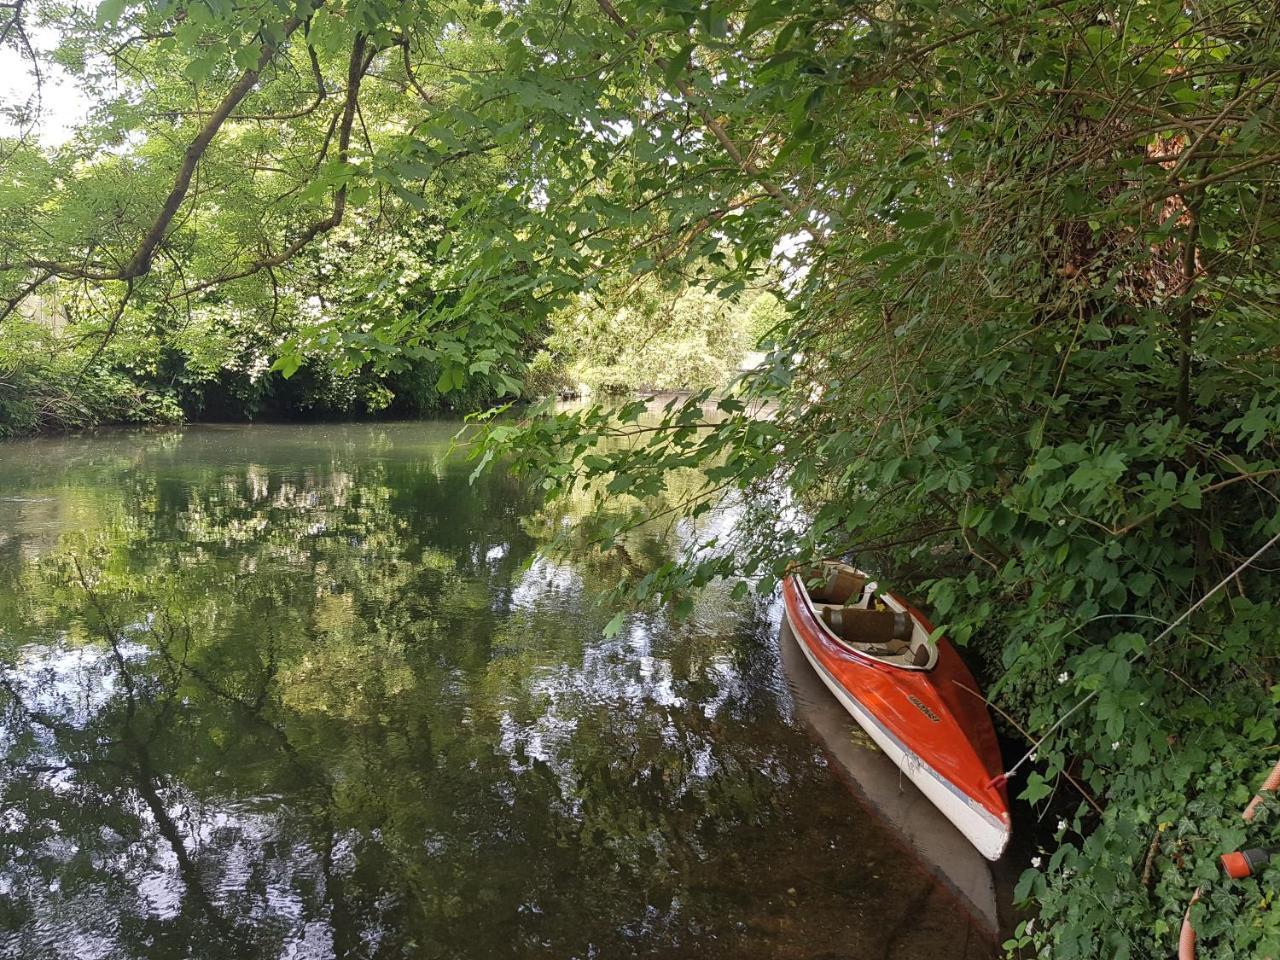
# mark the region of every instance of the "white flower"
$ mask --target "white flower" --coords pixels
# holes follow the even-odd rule
[[[1068,825],[1065,819],[1059,818],[1057,825],[1057,831],[1062,832],[1066,830]]]
[[[1066,683],[1071,678],[1068,672],[1064,671],[1057,676],[1057,681],[1060,685]]]
[[[1120,741],[1116,741],[1112,743],[1111,748],[1114,751],[1118,750],[1120,745]]]
[[[1041,867],[1042,857],[1036,856],[1032,857],[1030,862],[1032,867],[1037,868]]]

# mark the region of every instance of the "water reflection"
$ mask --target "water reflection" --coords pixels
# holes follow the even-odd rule
[[[22,958],[593,957],[661,956],[868,957],[991,956],[992,946],[939,896],[920,872],[896,870],[899,848],[875,821],[859,815],[796,720],[780,673],[769,611],[712,594],[684,626],[659,613],[635,614],[611,640],[600,635],[609,614],[593,602],[620,574],[611,556],[544,556],[543,533],[566,518],[544,514],[527,489],[497,474],[469,486],[467,466],[442,460],[452,425],[393,425],[365,428],[227,428],[0,446],[0,954]],[[631,543],[629,564],[662,563],[678,545],[650,532]]]

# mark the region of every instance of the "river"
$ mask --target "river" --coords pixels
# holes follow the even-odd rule
[[[681,528],[635,533],[625,559],[589,547],[549,550],[552,533],[574,527],[582,514],[573,502],[549,510],[523,485],[495,470],[470,483],[471,464],[446,456],[456,422],[375,425],[215,426],[4,443],[0,459],[0,957],[29,959],[340,958],[990,958],[995,943],[963,894],[919,862],[901,828],[851,792],[832,742],[849,739],[818,693],[798,696],[783,656],[776,603],[731,601],[728,590],[709,590],[686,621],[655,610],[630,614],[615,637],[602,636],[612,612],[595,602],[631,566],[663,563],[680,549]]]

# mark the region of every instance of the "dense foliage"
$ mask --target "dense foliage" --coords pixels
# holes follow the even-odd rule
[[[724,486],[749,492],[760,514],[740,538],[638,582],[637,593],[675,598],[713,576],[743,572],[768,584],[797,555],[847,555],[929,598],[935,616],[986,665],[989,693],[1015,736],[1048,734],[1014,783],[1057,829],[1016,892],[1040,909],[1015,943],[1050,956],[1159,956],[1170,952],[1194,887],[1210,891],[1193,912],[1204,955],[1257,956],[1276,949],[1280,928],[1264,909],[1274,876],[1227,885],[1218,878],[1217,853],[1272,838],[1265,820],[1245,831],[1238,815],[1275,756],[1273,673],[1280,613],[1270,598],[1275,556],[1262,556],[1172,632],[1165,629],[1276,534],[1277,419],[1276,72],[1273,25],[1251,6],[1054,4],[981,23],[919,3],[877,20],[866,10],[773,9],[762,36],[753,21],[655,26],[654,46],[696,36],[696,60],[723,81],[703,83],[711,117],[729,117],[734,138],[769,159],[767,173],[737,165],[763,192],[753,211],[757,239],[809,231],[804,275],[771,362],[719,408],[719,424],[697,404],[673,408],[662,431],[605,409],[492,427],[490,437],[559,485],[589,484],[601,494],[660,491],[671,467],[713,462],[711,486],[685,509],[704,510]],[[716,55],[729,43],[756,54],[735,60]],[[647,442],[618,447],[614,438],[631,433]]]
[[[410,3],[111,3],[90,19],[48,8],[76,27],[62,56],[127,87],[81,137],[51,159],[19,143],[6,153],[24,172],[1,191],[0,283],[11,303],[53,281],[94,302],[103,338],[129,316],[156,329],[228,303],[273,317],[278,296],[296,302],[296,325],[265,335],[266,322],[244,326],[286,370],[323,358],[344,370],[432,368],[434,389],[510,395],[557,314],[639,275],[656,291],[696,289],[736,302],[784,263],[788,316],[772,328],[773,353],[730,398],[673,405],[663,426],[636,426],[639,406],[491,421],[485,458],[504,451],[555,491],[585,486],[602,496],[660,494],[675,467],[705,466],[711,483],[672,509],[697,514],[730,489],[744,495],[755,518],[735,537],[643,574],[633,593],[687,603],[689,590],[719,575],[742,575],[765,590],[792,558],[845,554],[927,596],[937,618],[985,664],[990,695],[1011,725],[1042,741],[1018,782],[1024,799],[1063,815],[1052,848],[1017,888],[1041,913],[1018,942],[1049,957],[1166,955],[1194,887],[1209,890],[1194,912],[1204,955],[1251,957],[1280,949],[1280,923],[1264,907],[1277,875],[1227,885],[1216,877],[1215,855],[1246,840],[1238,809],[1275,755],[1273,675],[1280,610],[1271,600],[1275,555],[1244,563],[1278,531],[1280,381],[1277,360],[1280,27],[1270,6],[1234,0],[1050,0],[1000,3],[548,2],[502,5]],[[397,283],[374,239],[387,221],[425,265]],[[349,293],[334,298],[307,278],[333,257]],[[367,212],[344,250],[336,228],[357,208]],[[1264,816],[1246,834],[1260,846],[1275,829]],[[1231,573],[1185,624],[1165,629]]]
[[[782,301],[766,290],[746,292],[726,299],[699,286],[684,286],[668,291],[652,281],[640,283],[630,278],[617,289],[602,291],[603,296],[585,295],[553,315],[547,345],[553,356],[561,359],[568,384],[586,386],[591,392],[616,395],[636,391],[666,391],[723,387],[735,376],[759,340],[783,317]]]

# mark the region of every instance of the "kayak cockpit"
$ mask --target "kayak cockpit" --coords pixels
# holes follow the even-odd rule
[[[929,633],[907,607],[891,595],[879,593],[867,576],[849,565],[827,561],[819,569],[798,577],[805,597],[826,634],[841,646],[893,666],[910,670],[930,670],[937,662],[937,647],[929,642]]]

